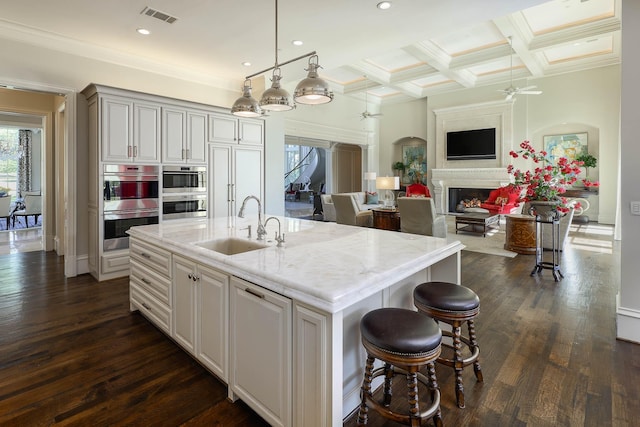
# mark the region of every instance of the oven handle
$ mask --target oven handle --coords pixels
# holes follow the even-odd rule
[[[146,210],[124,211],[117,211],[105,212],[104,217],[105,220],[132,219],[131,218],[159,217],[159,210],[155,209],[151,210]]]

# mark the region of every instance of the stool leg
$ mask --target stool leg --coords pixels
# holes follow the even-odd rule
[[[384,406],[387,407],[390,405],[392,396],[392,382],[394,374],[394,370],[392,365],[386,362],[384,368],[385,375],[384,386]]]
[[[432,362],[427,365],[428,380],[430,389],[431,401],[434,402],[435,398],[435,393],[438,388],[438,385],[436,377],[435,364]],[[436,413],[433,417],[435,427],[443,427],[443,423],[439,406]]]
[[[408,392],[409,414],[410,425],[419,427],[421,423],[419,406],[418,401],[418,384],[416,370],[412,370],[406,374]]]
[[[368,420],[368,416],[367,397],[371,395],[371,386],[373,366],[375,358],[369,354],[366,361],[366,364],[363,382],[361,390],[361,404],[358,413],[357,426],[362,426],[367,424]]]
[[[462,376],[463,366],[463,359],[461,347],[462,347],[460,322],[455,322],[452,326],[452,333],[454,353],[453,366],[455,371],[456,383],[456,395],[457,405],[460,409],[465,407],[463,381]]]
[[[471,351],[475,351],[478,349],[478,345],[476,336],[474,320],[468,320],[468,329],[470,342],[472,346]],[[474,372],[476,377],[478,381],[483,382],[483,376],[480,364],[479,363],[479,356],[473,364],[474,368]]]

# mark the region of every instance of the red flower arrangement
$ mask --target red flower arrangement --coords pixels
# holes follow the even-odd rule
[[[522,202],[539,201],[554,201],[558,203],[556,210],[563,213],[569,212],[570,205],[578,209],[579,203],[570,203],[561,195],[566,192],[566,188],[575,182],[581,171],[582,162],[560,157],[554,165],[547,157],[547,152],[543,151],[537,152],[531,145],[529,141],[523,141],[520,145],[521,151],[510,151],[510,156],[514,158],[532,159],[537,166],[533,171],[522,171],[509,164],[507,172],[513,175],[515,185],[526,187],[525,195],[518,201]]]
[[[600,185],[599,181],[592,181],[588,178],[586,178],[582,180],[582,182],[585,188],[598,188]]]

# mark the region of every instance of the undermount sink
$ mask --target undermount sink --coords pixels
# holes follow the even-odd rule
[[[223,239],[220,239],[196,243],[197,246],[227,255],[233,255],[268,247],[268,245],[245,239],[237,238],[227,238]]]

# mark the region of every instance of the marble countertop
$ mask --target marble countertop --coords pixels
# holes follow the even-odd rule
[[[286,242],[283,247],[277,247],[274,236],[278,228],[277,222],[271,219],[267,226],[266,248],[233,255],[227,255],[197,246],[196,243],[231,237],[247,238],[246,226],[251,225],[254,242],[256,238],[257,215],[245,218],[227,217],[222,218],[173,220],[156,225],[132,227],[128,233],[178,254],[186,256],[196,261],[249,281],[327,312],[335,313],[465,248],[459,241],[449,243],[444,239],[368,228],[339,225],[334,223],[279,217]]]

